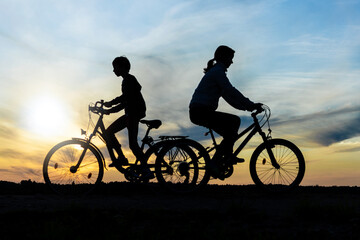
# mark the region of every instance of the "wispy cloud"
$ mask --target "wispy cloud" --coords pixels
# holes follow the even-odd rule
[[[7,175],[7,179],[12,179],[25,180],[30,179],[34,181],[40,182],[42,177],[42,174],[41,169],[35,169],[32,167],[13,166],[7,169],[0,169],[1,176],[2,174],[1,180],[6,180],[2,177]]]
[[[353,148],[348,148],[335,151],[337,152],[343,153],[352,152],[360,152],[360,147],[351,147]]]
[[[275,119],[272,121],[272,125],[278,127],[289,127],[294,130],[295,134],[303,135],[305,139],[315,142],[321,145],[326,146],[351,138],[356,137],[360,135],[360,105],[355,107],[346,107],[334,110],[318,112],[302,116],[294,117],[285,120]]]

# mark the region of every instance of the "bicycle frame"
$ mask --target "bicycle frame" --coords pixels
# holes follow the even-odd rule
[[[101,140],[105,143],[109,153],[111,159],[113,162],[116,158],[111,146],[109,139],[106,133],[106,129],[103,120],[104,115],[101,111],[97,110],[94,111],[90,109],[101,109],[103,105],[103,101],[99,102],[97,102],[94,107],[89,107],[89,111],[91,111],[96,114],[97,113],[99,113],[99,118],[95,126],[93,131],[89,136],[84,142],[86,143],[83,151],[76,166],[71,167],[70,171],[72,172],[76,172],[82,162],[83,159],[86,153],[86,152],[91,144],[91,141],[94,136],[98,135]],[[122,174],[125,169],[118,169]],[[150,131],[147,131],[145,137],[147,137],[149,132]],[[142,144],[141,148],[143,151],[144,145],[144,144]],[[85,133],[87,132],[83,131],[81,132]],[[96,105],[100,104],[100,106]]]
[[[261,136],[264,143],[268,152],[270,158],[273,166],[277,169],[281,168],[280,167],[278,163],[277,163],[273,153],[271,150],[272,147],[270,143],[269,145],[268,139],[269,139],[263,131],[256,116],[260,112],[256,112],[251,114],[252,117],[254,122],[248,127],[240,133],[237,136],[235,142],[239,140],[242,137],[249,132],[249,133],[242,142],[237,149],[233,152],[232,156],[237,156],[244,148],[254,135],[257,133]],[[217,144],[212,129],[209,129],[209,132],[213,141],[214,147],[211,148],[207,151],[210,152],[217,148]]]
[[[116,158],[113,150],[112,145],[107,134],[105,126],[103,120],[104,115],[102,110],[104,102],[100,101],[93,106],[89,106],[89,111],[90,111],[100,116],[95,126],[93,132],[89,136],[89,137],[83,140],[84,144],[84,149],[82,153],[76,166],[71,167],[71,172],[76,172],[80,165],[84,157],[86,152],[90,146],[95,147],[91,142],[92,138],[97,135],[101,140],[105,143],[112,161],[116,160]],[[142,123],[147,124],[148,128],[142,140],[142,143],[140,147],[143,152],[146,144],[149,148],[148,150],[155,152],[155,150],[158,149],[161,144],[160,142],[169,141],[167,140],[181,139],[185,137],[181,136],[160,136],[160,140],[154,140],[149,136],[150,130],[154,128],[158,128],[161,124],[161,120],[155,120],[149,121],[143,120]],[[116,167],[122,174],[126,169],[122,167]],[[134,165],[136,166],[139,162],[138,158],[134,163],[128,165]],[[86,132],[82,130],[85,135]],[[121,153],[123,151],[120,149]],[[148,152],[147,150],[145,154]]]
[[[105,142],[106,146],[108,147],[108,144],[106,139],[105,128],[104,124],[102,120],[103,118],[103,114],[100,114],[96,125],[93,131],[87,139],[86,139],[82,141],[86,144],[82,147],[84,148],[79,160],[76,165],[71,167],[70,170],[71,172],[75,173],[80,166],[85,155],[90,145],[94,145],[91,142],[92,138],[98,133],[99,133],[100,139]],[[110,158],[113,159],[115,158],[114,153],[108,148],[109,152]],[[101,128],[101,132],[97,129]],[[82,130],[82,133],[86,133],[86,132]]]

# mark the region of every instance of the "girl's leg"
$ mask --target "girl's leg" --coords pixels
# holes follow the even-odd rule
[[[211,111],[206,109],[200,108],[195,109],[190,109],[190,118],[193,123],[212,129],[223,137],[223,141],[220,144],[218,149],[215,155],[228,155],[232,154],[233,150],[233,146],[236,140],[238,131],[240,124],[240,118],[232,114],[225,113],[216,111]]]

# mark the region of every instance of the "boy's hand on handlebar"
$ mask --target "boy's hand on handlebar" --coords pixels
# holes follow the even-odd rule
[[[112,105],[112,103],[110,102],[104,102],[104,106],[108,108],[110,108]]]
[[[109,115],[111,113],[110,110],[111,109],[103,109],[102,112],[104,115]]]

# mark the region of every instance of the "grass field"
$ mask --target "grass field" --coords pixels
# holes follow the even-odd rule
[[[0,182],[0,217],[1,239],[162,239],[321,239],[360,239],[360,191],[358,187],[300,187],[292,192],[278,195],[266,193],[253,186],[211,185],[199,192],[185,195],[171,194],[158,189],[156,185],[136,185],[128,183],[115,183],[103,184],[97,192],[84,196],[61,196],[51,193],[45,184],[24,181],[19,184],[4,182]]]

